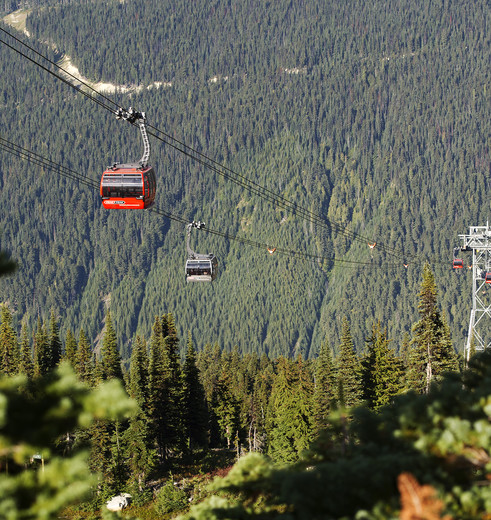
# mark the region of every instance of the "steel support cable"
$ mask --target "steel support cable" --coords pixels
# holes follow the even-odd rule
[[[185,144],[153,126],[147,125],[157,132],[162,134],[171,140],[178,143],[182,149],[154,133],[148,133],[182,153],[229,180],[273,204],[322,227],[333,228],[343,235],[354,240],[369,241],[365,237],[350,231],[341,225],[325,217],[320,216],[307,210],[270,190],[239,174]],[[72,83],[31,58],[14,47],[0,39],[0,43],[4,44],[27,59],[66,84],[95,102],[110,112],[114,112],[114,110]],[[76,81],[82,83],[85,87],[112,104],[118,108],[122,108],[116,103],[96,90],[88,84],[65,70],[54,62],[37,51],[1,27],[0,30],[22,45],[26,47]],[[386,251],[387,253],[408,258],[416,255],[401,255],[400,252],[379,244],[379,249]],[[205,159],[201,160],[185,150],[190,150],[195,154]]]
[[[50,170],[56,171],[65,177],[78,181],[87,186],[93,188],[97,188],[99,187],[98,183],[72,170],[39,155],[31,151],[22,148],[4,139],[0,135],[0,147],[4,150],[18,157]]]
[[[330,257],[288,249],[278,246],[275,249],[274,254],[281,254],[296,258],[301,257],[306,260],[329,261],[339,264],[343,264],[343,267],[360,267],[360,266],[373,268],[390,267],[401,267],[400,263],[394,263],[376,264],[376,262],[366,262],[351,260],[340,259],[335,257]],[[204,227],[201,230],[226,239],[238,241],[251,246],[257,247],[263,250],[269,246],[267,244],[261,243],[248,239]]]
[[[0,136],[0,149],[27,161],[49,170],[57,172],[61,175],[77,181],[91,188],[99,189],[99,183],[71,169],[13,143],[5,139]],[[359,266],[370,267],[399,266],[399,264],[387,264],[377,265],[372,262],[367,262],[348,260],[307,253],[278,246],[275,252],[292,257],[322,261],[332,261],[347,267],[354,267]],[[235,235],[204,227],[201,229],[212,235],[218,236],[225,239],[239,242],[266,251],[270,244],[263,243]],[[156,205],[149,209],[159,215],[182,224],[186,225],[190,222],[183,217],[177,216],[165,211]]]
[[[70,73],[54,62],[27,44],[17,37],[0,26],[0,31],[4,33],[26,48],[33,52],[38,56],[56,68],[69,77],[85,86],[85,87],[105,100],[116,108],[121,108],[118,104],[105,95],[100,93],[91,86],[76,76]],[[0,38],[0,42],[38,66],[61,81],[95,102],[107,110],[114,112],[114,110],[100,101],[100,99],[94,97],[65,78],[55,73],[51,70],[40,63]]]
[[[225,178],[246,189],[251,193],[256,195],[273,204],[280,208],[287,210],[290,214],[297,215],[314,224],[327,228],[332,227],[345,237],[360,241],[366,245],[369,240],[357,233],[348,230],[329,218],[318,215],[296,204],[242,175],[238,174],[226,166],[219,163],[175,138],[158,129],[151,125],[146,125],[156,132],[146,130],[149,134],[161,141]],[[377,249],[405,260],[411,259],[420,261],[421,255],[411,254],[405,255],[399,250],[385,246],[376,242]],[[167,139],[174,141],[179,145],[171,144]],[[165,138],[162,137],[155,132],[163,134]],[[232,174],[238,176],[239,180],[231,175]]]
[[[252,193],[268,201],[276,204],[281,208],[289,210],[292,214],[300,216],[314,224],[319,224],[324,226],[327,224],[332,228],[347,237],[366,243],[371,240],[363,236],[358,233],[350,231],[344,226],[324,216],[319,215],[304,208],[256,182],[218,162],[188,145],[182,141],[149,124],[148,127],[154,130],[157,134],[153,133],[148,132],[153,136],[189,157],[199,162],[213,171],[241,186],[247,189]],[[160,137],[159,134],[163,134],[164,138]],[[387,247],[385,251],[391,251]],[[173,145],[170,141],[178,144]]]
[[[350,231],[338,223],[301,207],[278,194],[219,163],[175,138],[151,125],[146,125],[158,133],[148,132],[149,134],[218,174],[273,204],[303,218],[311,223],[319,225],[328,229],[332,228],[346,237],[366,243],[370,240],[355,232]],[[41,68],[110,112],[114,113],[113,109],[85,91],[4,41],[0,39],[0,43],[5,45]],[[25,47],[29,49],[52,65],[116,107],[124,109],[109,98],[67,71],[0,26],[0,30]],[[377,243],[378,249],[390,254],[404,259],[419,258],[419,255],[405,254],[401,251]],[[178,143],[181,149],[168,140]],[[165,135],[166,139],[162,138],[159,134]]]

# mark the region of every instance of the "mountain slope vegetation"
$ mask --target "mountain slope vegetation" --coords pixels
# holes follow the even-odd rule
[[[53,60],[67,53],[86,78],[124,85],[147,86],[159,81],[171,85],[112,96],[118,104],[145,110],[151,124],[233,170],[340,226],[312,224],[269,204],[159,141],[152,140],[151,160],[158,174],[157,206],[172,214],[205,221],[210,228],[273,246],[357,263],[307,260],[289,255],[270,255],[265,251],[197,231],[193,236],[193,249],[217,254],[221,273],[212,285],[185,285],[185,227],[151,212],[114,212],[102,210],[98,194],[79,184],[0,152],[0,245],[21,263],[15,277],[0,281],[1,300],[10,303],[17,324],[24,319],[33,329],[39,314],[46,317],[52,308],[73,331],[83,328],[93,342],[101,332],[106,305],[110,305],[123,357],[128,358],[135,333],[149,337],[155,315],[173,312],[180,339],[190,331],[198,346],[216,342],[229,351],[236,344],[241,352],[313,356],[327,338],[335,349],[339,343],[343,315],[349,319],[356,348],[360,351],[375,319],[381,321],[397,349],[417,316],[416,302],[424,261],[430,260],[456,348],[463,346],[470,309],[471,274],[450,272],[451,252],[470,225],[483,225],[489,218],[489,38],[486,2],[375,1],[370,4],[304,1],[177,1],[37,3],[27,17],[28,43]],[[138,132],[2,45],[0,89],[0,132],[5,138],[97,180],[107,164],[141,157]],[[367,246],[368,240],[378,244],[372,252]]]

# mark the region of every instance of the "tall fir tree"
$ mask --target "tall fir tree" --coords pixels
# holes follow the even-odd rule
[[[19,369],[20,373],[25,374],[29,380],[34,377],[34,365],[31,346],[25,322],[21,326],[20,349],[20,360]]]
[[[190,333],[188,333],[187,350],[183,369],[184,409],[184,428],[188,450],[192,451],[196,448],[202,448],[207,446],[208,418],[208,413],[204,389],[199,378],[199,372],[196,363],[196,354]]]
[[[153,471],[157,456],[151,429],[151,424],[148,419],[148,402],[149,362],[145,340],[138,335],[131,356],[128,389],[130,397],[134,398],[138,404],[138,412],[130,419],[129,426],[123,435],[125,460],[129,470],[129,485],[132,492],[138,494],[144,491],[149,474]]]
[[[227,447],[230,448],[234,439],[237,435],[240,427],[240,404],[232,391],[232,380],[231,375],[227,370],[222,370],[214,388],[210,406],[219,429],[220,439],[226,439]]]
[[[313,400],[313,414],[314,426],[316,433],[327,427],[329,414],[331,413],[333,403],[336,395],[335,376],[333,366],[331,349],[327,340],[322,345],[317,359],[315,369],[315,376]]]
[[[59,334],[59,329],[54,310],[51,310],[50,317],[48,332],[49,351],[50,363],[50,370],[53,370],[59,363],[61,359],[62,353],[62,345]]]
[[[45,324],[42,323],[41,318],[38,318],[37,327],[34,337],[34,353],[35,375],[44,375],[48,373],[52,366],[51,363],[51,357],[49,351],[49,340]]]
[[[179,340],[174,318],[171,312],[161,317],[162,326],[163,344],[167,362],[167,369],[166,373],[167,381],[167,397],[165,405],[166,409],[166,432],[165,430],[166,442],[168,451],[181,452],[186,448],[186,438],[184,434],[184,395],[182,371],[179,354]]]
[[[451,343],[447,325],[438,308],[436,283],[430,265],[426,263],[423,270],[423,279],[420,292],[418,308],[420,319],[413,328],[413,337],[409,354],[409,363],[407,375],[407,386],[419,393],[428,393],[431,381],[441,381],[442,374],[447,371],[457,370],[458,362],[456,354]]]
[[[116,332],[113,326],[110,310],[108,309],[105,320],[105,328],[101,351],[101,361],[104,379],[108,379],[115,378],[123,380],[123,375],[121,365],[121,357],[119,351]]]
[[[273,363],[264,353],[259,360],[258,371],[255,375],[253,383],[253,397],[251,419],[248,435],[249,447],[249,451],[262,451],[266,448],[267,438],[268,405],[275,376]]]
[[[152,334],[150,341],[149,364],[148,407],[148,413],[151,430],[153,433],[158,456],[161,462],[165,461],[169,453],[170,446],[168,436],[167,414],[169,399],[169,392],[168,388],[170,376],[169,361],[167,353],[164,347],[163,328],[161,318],[156,316],[153,327]],[[167,323],[165,323],[165,329],[167,333]]]
[[[386,329],[382,330],[380,320],[375,324],[373,324],[371,334],[367,341],[366,352],[362,361],[362,376],[363,398],[371,409],[376,410],[390,402],[394,396],[401,392],[403,388],[403,365],[401,360],[397,358],[394,351],[390,348]]]
[[[79,338],[75,359],[75,369],[81,381],[92,383],[94,382],[94,365],[92,353],[89,341],[88,340],[83,329],[80,329]]]
[[[445,314],[442,314],[441,318],[442,322],[441,337],[440,336],[439,348],[436,349],[434,353],[437,367],[435,378],[437,381],[441,381],[442,377],[445,372],[455,372],[459,370],[459,357],[453,346],[450,329]]]
[[[19,372],[19,366],[20,354],[18,341],[16,333],[12,326],[12,315],[7,305],[0,305],[0,374],[9,375],[13,375]]]
[[[130,420],[128,428],[122,433],[123,454],[129,475],[128,483],[130,491],[133,495],[143,493],[146,488],[147,481],[149,476],[153,470],[157,459],[157,456],[153,441],[153,437],[150,428],[150,424],[147,419],[146,414],[140,407],[138,411]]]
[[[100,496],[107,496],[116,491],[113,487],[113,482],[111,465],[112,457],[112,444],[113,424],[110,420],[104,419],[96,419],[84,434],[90,441],[91,448],[88,465],[92,473],[97,474],[98,479],[96,492]]]
[[[213,345],[208,343],[204,347],[198,354],[197,359],[197,364],[200,375],[200,379],[205,390],[207,402],[210,403],[214,388],[221,372],[221,365],[222,359],[220,346],[217,342]]]
[[[129,395],[136,400],[139,406],[144,410],[147,408],[148,398],[149,361],[146,344],[145,340],[141,337],[137,336],[132,352],[130,362],[130,369],[128,391]]]
[[[345,315],[342,322],[342,330],[341,343],[339,349],[339,354],[337,360],[337,397],[338,401],[341,406],[352,407],[361,403],[362,399],[362,389],[360,369],[360,365],[356,355],[349,324]]]
[[[307,449],[313,439],[313,428],[312,405],[313,384],[303,362],[300,357],[295,361],[280,357],[277,367],[277,373],[272,387],[268,413],[269,417],[268,423],[268,452],[274,460],[283,463],[292,463],[297,461],[301,452]]]
[[[66,334],[64,354],[63,353],[63,358],[67,360],[75,370],[76,365],[77,347],[77,342],[75,337],[71,329],[68,329]]]
[[[122,487],[128,476],[127,469],[124,463],[124,455],[122,431],[122,425],[119,421],[97,420],[91,427],[89,434],[92,441],[92,449],[90,459],[91,467],[103,476],[98,485],[98,492],[107,495],[121,492]],[[121,359],[117,343],[116,333],[113,325],[110,311],[108,310],[105,320],[105,327],[100,359],[94,366],[92,378],[92,384],[99,386],[104,380],[117,379],[123,382],[123,375],[121,365]],[[81,346],[83,350],[77,351],[82,355],[78,361],[86,360],[87,349],[85,340]],[[87,369],[86,363],[80,363],[80,369]],[[86,371],[84,377],[90,376]]]
[[[249,373],[246,362],[248,357],[241,357],[238,346],[234,346],[231,352],[227,357],[228,361],[223,363],[223,368],[231,374],[231,390],[236,400],[239,404],[239,433],[240,431],[239,441],[245,439],[246,433],[250,428],[253,403],[253,391],[254,373]]]

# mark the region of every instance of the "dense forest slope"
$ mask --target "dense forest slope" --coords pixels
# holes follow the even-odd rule
[[[0,246],[21,261],[16,276],[0,281],[1,300],[9,302],[19,323],[24,317],[31,325],[52,308],[73,331],[82,327],[93,341],[103,328],[104,306],[109,304],[125,358],[137,331],[148,338],[155,315],[172,311],[182,339],[190,330],[198,346],[215,341],[228,350],[236,344],[242,352],[315,355],[325,338],[337,349],[342,316],[347,315],[358,350],[375,319],[382,320],[397,348],[417,318],[416,307],[424,260],[430,260],[457,349],[462,347],[470,312],[471,275],[451,271],[452,250],[470,225],[483,225],[491,217],[489,138],[490,134],[488,2],[377,1],[370,3],[325,1],[150,1],[37,2],[27,18],[28,42],[53,60],[67,53],[86,78],[128,86],[149,86],[162,81],[161,88],[142,88],[112,96],[119,104],[145,110],[152,125],[279,194],[342,225],[344,229],[378,243],[371,253],[364,240],[353,240],[332,228],[314,225],[265,202],[162,143],[153,139],[151,161],[158,173],[157,206],[188,219],[203,219],[211,228],[270,244],[361,264],[308,261],[286,255],[280,256],[200,232],[193,236],[193,249],[217,254],[221,273],[212,285],[185,285],[185,228],[152,212],[103,211],[97,192],[0,152]],[[2,45],[0,56],[0,135],[98,181],[107,164],[141,157],[139,133]]]

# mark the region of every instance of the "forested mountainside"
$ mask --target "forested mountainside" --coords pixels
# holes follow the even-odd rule
[[[30,4],[25,41],[54,60],[66,52],[85,77],[137,89],[110,95],[120,105],[146,111],[150,124],[280,195],[338,224],[330,227],[313,224],[273,206],[157,140],[152,140],[151,162],[158,173],[157,207],[187,219],[203,219],[210,228],[270,245],[358,263],[307,260],[290,255],[278,255],[198,231],[193,237],[193,249],[218,256],[220,273],[214,284],[186,285],[183,274],[186,255],[184,226],[152,212],[103,211],[98,192],[0,151],[0,246],[21,262],[16,276],[0,280],[1,300],[10,303],[17,325],[24,318],[32,326],[53,309],[66,328],[83,329],[93,342],[102,330],[106,304],[110,306],[124,357],[129,358],[132,339],[137,332],[148,338],[155,315],[172,311],[181,339],[190,331],[198,347],[217,342],[228,351],[236,344],[241,352],[314,356],[326,338],[337,349],[343,315],[348,317],[356,347],[360,351],[375,319],[385,325],[396,349],[417,318],[416,304],[424,260],[430,261],[456,348],[462,347],[470,314],[471,274],[465,269],[459,274],[451,271],[452,250],[471,225],[484,225],[491,215],[489,138],[490,134],[488,2],[403,1],[346,2],[184,1],[147,0],[143,2],[53,2]],[[0,132],[3,137],[97,181],[109,163],[139,159],[141,148],[138,132],[3,45],[0,54]],[[366,242],[378,242],[372,251]]]

